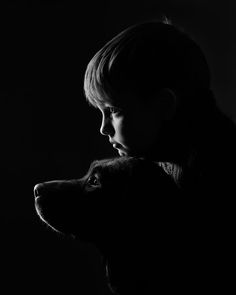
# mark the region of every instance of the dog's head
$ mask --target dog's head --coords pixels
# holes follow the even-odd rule
[[[41,219],[55,230],[67,234],[72,234],[85,241],[92,242],[101,250],[102,254],[110,259],[112,264],[118,265],[124,263],[128,266],[127,258],[132,265],[137,258],[141,264],[142,256],[141,251],[145,251],[143,256],[147,256],[147,249],[151,250],[153,244],[157,236],[162,234],[170,220],[171,210],[174,210],[177,199],[177,188],[174,182],[163,170],[158,164],[146,160],[129,157],[120,157],[118,158],[101,160],[93,162],[85,176],[79,179],[67,180],[55,180],[37,184],[34,189],[36,210]]]

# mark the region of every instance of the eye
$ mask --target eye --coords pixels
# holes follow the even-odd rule
[[[98,174],[94,174],[90,176],[87,181],[86,184],[87,185],[91,187],[96,187],[101,186],[101,184]]]
[[[120,114],[122,110],[116,107],[109,107],[109,110],[111,114],[116,114],[116,115]]]

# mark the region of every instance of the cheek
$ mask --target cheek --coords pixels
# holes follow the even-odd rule
[[[113,119],[113,123],[112,124],[114,129],[116,133],[116,135],[121,135],[123,134],[125,129],[125,125],[124,118],[122,117],[118,118]]]
[[[122,118],[119,122],[118,128],[120,136],[122,136],[124,139],[128,140],[133,135],[136,128],[135,129],[135,125],[133,121],[129,119],[125,118]]]
[[[131,122],[125,118],[124,117],[120,117],[113,120],[113,127],[115,131],[115,140],[119,143],[123,145],[128,146],[130,141],[134,135],[132,124],[130,124]]]
[[[133,146],[135,142],[139,137],[140,127],[138,123],[138,122],[132,120],[132,118],[128,117],[130,118],[122,117],[124,118],[119,118],[119,119],[115,121],[113,125],[116,132],[115,135],[115,139],[120,143],[126,146],[127,147]]]
[[[145,116],[140,116],[139,119],[135,120],[128,120],[123,122],[122,130],[122,134],[125,142],[126,142],[126,144],[137,149],[143,149],[148,148],[157,141],[159,137],[160,127],[160,123],[157,117],[148,116],[144,117]]]

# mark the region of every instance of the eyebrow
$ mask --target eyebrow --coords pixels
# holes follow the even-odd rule
[[[125,109],[123,107],[118,104],[114,103],[109,103],[105,102],[105,103],[97,105],[97,107],[103,110],[111,108],[114,108],[121,111],[121,110]]]
[[[104,161],[102,160],[98,160],[93,162],[90,167],[88,171],[88,174],[92,172],[95,173],[101,173],[99,174],[105,173],[105,171],[115,168],[111,164],[112,159],[111,159],[107,161],[107,159],[104,159]]]
[[[101,166],[101,163],[98,163],[98,161],[96,161],[92,163],[88,171],[88,174],[92,172],[95,173],[101,173],[102,171],[103,169],[104,171],[105,166]]]

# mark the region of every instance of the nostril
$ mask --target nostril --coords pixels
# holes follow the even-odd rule
[[[40,188],[39,190],[40,184],[38,184],[34,186],[34,194],[35,198],[39,196],[40,196]]]

